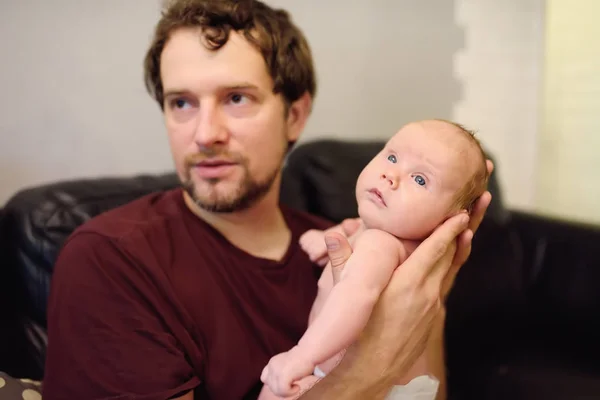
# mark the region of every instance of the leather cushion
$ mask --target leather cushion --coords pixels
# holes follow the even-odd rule
[[[56,257],[64,241],[81,224],[100,213],[124,204],[151,192],[172,188],[179,183],[174,173],[155,176],[146,175],[133,177],[74,180],[54,183],[22,190],[9,200],[5,207],[5,233],[9,242],[8,261],[17,269],[20,283],[24,285],[24,302],[26,313],[36,323],[46,327],[46,308],[50,279]]]

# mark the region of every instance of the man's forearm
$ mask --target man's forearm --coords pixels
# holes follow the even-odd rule
[[[365,358],[360,356],[360,350],[354,346],[351,346],[346,353],[339,365],[332,370],[326,377],[320,380],[311,388],[299,397],[300,400],[335,399],[343,400],[384,399],[393,385],[393,381],[388,377],[385,376],[385,369],[370,362],[371,357]]]

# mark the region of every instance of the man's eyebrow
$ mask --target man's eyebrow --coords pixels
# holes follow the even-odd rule
[[[255,90],[260,88],[257,85],[246,82],[242,82],[244,83],[237,84],[230,86],[226,86],[221,89],[223,90],[247,90],[251,89]]]
[[[189,92],[185,90],[170,89],[172,90],[168,90],[164,91],[163,95],[163,99],[164,98],[175,96],[181,96],[185,94],[189,94]]]
[[[259,87],[257,85],[247,82],[242,82],[237,84],[226,86],[218,87],[218,91],[247,90],[259,90]],[[163,98],[175,96],[180,96],[188,94],[188,95],[192,92],[188,90],[178,89],[169,89],[164,91]]]

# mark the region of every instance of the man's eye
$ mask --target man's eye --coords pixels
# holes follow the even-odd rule
[[[245,95],[236,93],[230,96],[230,101],[234,104],[242,104],[247,98]]]
[[[420,175],[415,175],[414,178],[415,182],[421,186],[425,186],[426,182],[424,178]]]
[[[396,163],[397,161],[397,159],[395,155],[390,155],[386,158],[392,163]]]
[[[174,100],[173,100],[172,104],[174,108],[182,109],[188,105],[189,105],[188,101],[184,99],[176,99]]]

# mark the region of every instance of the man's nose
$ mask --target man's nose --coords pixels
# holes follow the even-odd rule
[[[218,145],[226,144],[229,138],[229,134],[223,117],[219,109],[213,105],[206,104],[201,107],[197,124],[194,136],[195,143],[201,148],[209,148]]]
[[[381,179],[383,179],[390,187],[393,190],[397,189],[397,188],[399,184],[399,180],[396,174],[390,172],[386,172],[386,173],[381,174]]]

